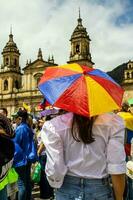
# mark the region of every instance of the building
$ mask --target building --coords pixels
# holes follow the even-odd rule
[[[86,30],[86,28],[84,28],[82,24],[82,20],[80,16],[80,11],[79,9],[79,14],[78,23],[71,36],[70,40],[71,44],[71,48],[69,60],[67,63],[74,63],[74,62],[78,63],[82,65],[86,65],[90,67],[93,67],[94,63],[92,61],[90,50],[90,41],[91,41],[89,36]]]
[[[126,70],[125,68],[124,73],[122,85],[125,91],[124,96],[124,101],[128,101],[126,100],[133,98],[133,61],[129,60],[126,65]]]
[[[125,91],[124,94],[123,101],[129,101],[127,100],[133,98],[133,61],[129,60],[131,61],[129,61],[118,66],[111,71],[107,72],[116,82],[122,86]]]
[[[42,54],[41,50],[40,48],[38,52],[37,59],[33,62],[29,61],[29,64],[27,60],[26,66],[21,70],[19,62],[20,54],[19,50],[17,47],[16,43],[14,42],[12,33],[10,33],[9,38],[9,40],[4,48],[2,52],[3,60],[3,64],[1,65],[0,74],[0,107],[6,107],[8,111],[9,116],[21,107],[22,107],[23,103],[24,102],[30,105],[31,105],[32,112],[37,112],[38,110],[38,105],[41,101],[42,100],[42,96],[37,87],[38,83],[39,80],[43,73],[45,68],[50,66],[54,66],[58,65],[54,63],[54,59],[53,57],[47,61],[44,60]]]
[[[21,70],[19,61],[20,53],[15,42],[14,41],[12,31],[9,35],[9,40],[6,44],[2,52],[3,62],[0,69],[0,107],[7,107],[9,118],[18,108],[22,107],[24,101],[27,105],[31,105],[31,109],[33,113],[38,113],[38,106],[40,102],[41,102],[43,98],[37,86],[40,79],[46,67],[54,66],[58,65],[54,61],[54,57],[50,58],[46,61],[43,58],[41,49],[39,49],[36,61],[30,62],[32,61],[27,61],[26,66]],[[82,64],[92,67],[94,63],[92,62],[90,50],[90,39],[87,33],[86,28],[84,28],[82,24],[82,20],[80,16],[80,11],[79,14],[78,23],[70,39],[71,45],[70,59],[69,59],[68,63],[76,62]]]

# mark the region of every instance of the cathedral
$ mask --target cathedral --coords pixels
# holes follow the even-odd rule
[[[35,114],[38,113],[39,109],[38,105],[42,101],[43,97],[38,88],[38,83],[46,67],[58,66],[57,65],[54,60],[53,56],[47,60],[44,60],[41,49],[39,49],[37,57],[33,62],[27,62],[25,66],[21,70],[19,61],[20,57],[20,52],[14,40],[12,30],[9,35],[9,39],[2,51],[3,62],[0,69],[0,107],[7,107],[9,117],[23,105],[23,102],[31,106],[31,112]],[[71,45],[71,49],[69,61],[66,63],[71,63],[76,62],[82,64],[88,65],[89,67],[93,67],[93,64],[90,51],[90,39],[88,34],[86,30],[82,24],[82,20],[79,12],[79,17],[77,21],[78,22],[76,27],[74,30],[70,39]]]
[[[27,61],[26,65],[21,70],[19,61],[20,57],[20,52],[15,42],[14,42],[12,30],[9,35],[9,39],[2,51],[3,62],[0,69],[0,107],[7,107],[9,117],[16,111],[25,103],[31,106],[31,112],[36,115],[39,111],[38,104],[42,101],[43,97],[38,88],[38,83],[46,67],[58,66],[57,65],[54,60],[53,56],[47,60],[44,60],[41,49],[38,50],[37,58],[32,62]],[[74,30],[72,34],[70,39],[71,45],[70,57],[67,63],[74,63],[74,62],[92,67],[93,67],[94,63],[93,64],[90,49],[90,38],[85,28],[82,24],[82,20],[80,16],[80,11],[79,16],[77,21],[77,25]],[[127,65],[127,70],[125,70],[125,74],[123,83],[123,87],[125,87],[127,91],[125,98],[129,96],[133,98],[133,62],[129,62]]]

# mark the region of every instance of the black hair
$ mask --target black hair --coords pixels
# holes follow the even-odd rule
[[[22,118],[22,122],[26,122],[26,121],[28,118],[28,114],[26,110],[19,109],[19,111],[17,113],[18,117],[21,117]]]
[[[66,113],[68,112],[62,109],[61,109],[57,112],[59,113],[47,115],[45,119],[45,121],[53,119],[53,118],[59,116],[57,115],[61,115]]]
[[[129,106],[130,105],[126,102],[125,101],[122,105],[122,109],[121,110],[125,112],[128,112]]]
[[[89,118],[75,114],[74,115],[72,125],[72,135],[74,139],[78,142],[82,141],[85,144],[89,144],[95,141],[95,138],[93,137],[92,130],[94,119],[94,117]],[[77,130],[76,128],[77,126]]]

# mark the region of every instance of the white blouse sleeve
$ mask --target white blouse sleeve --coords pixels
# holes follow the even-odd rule
[[[41,133],[42,140],[46,148],[47,159],[45,173],[46,171],[47,178],[50,185],[54,188],[60,188],[63,182],[65,174],[66,174],[67,170],[67,168],[64,162],[63,147],[63,143],[58,133],[56,133],[55,128],[51,122],[49,121],[48,121],[44,123]]]
[[[126,165],[125,156],[124,141],[125,129],[123,120],[118,116],[115,116],[112,121],[112,126],[110,128],[110,135],[107,147],[107,161],[108,173],[111,174],[122,174],[126,172]]]

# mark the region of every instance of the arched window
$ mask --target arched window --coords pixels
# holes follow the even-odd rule
[[[7,56],[6,61],[6,65],[10,64],[9,63],[9,58]]]
[[[14,61],[14,65],[17,66],[17,59],[15,57]]]
[[[131,78],[130,77],[130,75],[128,71],[127,73],[127,79]]]
[[[39,73],[34,75],[35,81],[35,86],[37,89],[41,76],[44,74]]]
[[[131,69],[132,65],[130,63],[129,65],[129,69]]]
[[[80,45],[78,43],[76,46],[76,53],[79,53],[80,51]]]
[[[15,88],[18,89],[19,89],[19,84],[18,80],[15,80],[14,85]]]
[[[8,90],[8,81],[6,79],[4,82],[4,90]]]

